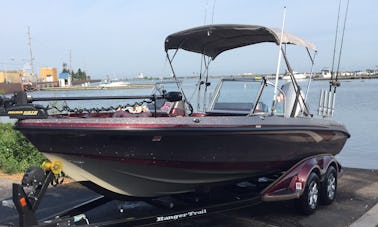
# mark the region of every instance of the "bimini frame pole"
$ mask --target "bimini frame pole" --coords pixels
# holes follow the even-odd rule
[[[175,53],[172,58],[172,60],[169,56],[168,52],[166,52],[166,57],[169,63],[173,76],[173,77],[177,82],[177,79],[176,74],[172,65],[172,63],[173,59],[178,51],[178,49],[176,49]],[[185,94],[183,91],[182,86],[178,86],[181,91],[182,94],[184,98],[185,103],[187,100]]]
[[[197,84],[198,88],[197,95],[197,110],[201,109],[200,108],[200,99],[201,87],[203,82],[202,81],[203,65],[205,62],[205,55],[203,54],[201,54],[200,68],[199,79]]]
[[[207,105],[206,107],[207,100],[207,96],[208,86],[210,86],[209,79],[208,81],[209,73],[209,68],[210,64],[212,61],[211,57],[210,59],[209,57],[207,62],[205,61],[206,59],[204,58],[206,70],[205,73],[206,73],[205,76],[205,88],[203,98],[203,111],[206,111]]]
[[[202,110],[205,111],[206,111],[206,97],[209,84],[208,79],[209,73],[208,75],[209,70],[209,66],[212,60],[210,57],[207,61],[205,53],[201,55],[200,74],[199,79],[197,85],[197,111],[200,111],[201,109],[201,89],[202,85],[205,85],[205,88],[203,94],[203,105]],[[205,77],[205,81],[202,80],[203,75]]]
[[[276,107],[276,103],[278,87],[278,83],[279,71],[281,63],[282,47],[282,42],[284,29],[286,14],[286,5],[284,8],[282,25],[280,37],[279,48],[278,59],[276,71],[276,76],[275,80],[274,93],[272,104],[272,115],[274,114]]]
[[[301,105],[302,110],[303,109],[302,113],[304,113],[307,115],[309,115],[309,108],[308,108],[303,96],[302,96],[299,85],[298,84],[294,76],[293,70],[292,69],[287,58],[286,53],[283,49],[281,49],[282,55],[284,58],[287,68],[288,72],[289,70],[291,80],[293,85],[294,90],[296,94],[295,102],[294,103],[290,116],[294,118],[297,107],[298,103],[299,103],[299,105],[303,104],[303,108]],[[302,102],[299,102],[300,98]]]
[[[172,62],[180,47],[176,49],[174,54],[171,59],[168,53],[168,51],[166,51],[166,57],[169,63],[171,70],[172,70],[173,78],[177,81],[176,73],[175,72],[173,67]],[[193,112],[193,108],[191,104],[187,98],[184,91],[183,90],[182,86],[180,85],[178,85],[179,88],[181,92],[184,99],[184,102],[187,103],[191,113]]]
[[[173,58],[174,58],[178,50],[178,48],[175,52],[175,53],[172,58],[172,60],[170,57],[167,51],[166,54],[166,59],[168,60],[172,73],[174,78],[176,79],[176,77],[174,69],[172,65]]]
[[[305,101],[304,99],[305,103],[307,100],[308,94],[310,87],[313,75],[313,71],[315,59],[317,52],[317,51],[314,52],[314,56],[312,57],[310,52],[308,48],[306,46],[306,50],[311,61],[311,66],[310,77],[308,82],[305,96]]]

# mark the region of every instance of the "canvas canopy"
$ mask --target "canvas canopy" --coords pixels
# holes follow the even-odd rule
[[[280,29],[268,28],[263,26],[253,25],[221,24],[217,25],[208,25],[189,29],[169,35],[165,40],[165,50],[166,52],[171,49],[181,49],[206,55],[214,59],[222,52],[228,50],[249,45],[265,42],[273,42],[279,45],[280,41],[281,33]],[[316,51],[316,46],[312,43],[284,31],[282,39],[282,44],[293,44],[302,46]]]

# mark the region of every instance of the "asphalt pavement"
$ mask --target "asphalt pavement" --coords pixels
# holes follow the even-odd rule
[[[344,175],[339,180],[336,200],[330,206],[320,206],[316,212],[309,216],[301,215],[296,209],[293,201],[273,202],[267,202],[245,208],[182,220],[165,224],[155,224],[152,226],[259,226],[336,226],[367,226],[378,227],[378,170],[370,170],[345,168]],[[37,218],[43,218],[51,216],[60,211],[68,209],[76,205],[100,196],[77,183],[73,182],[55,187],[49,187],[45,196],[42,201],[37,213]],[[11,188],[14,181],[7,179],[0,179],[0,226],[8,224],[18,226],[18,218],[16,210],[12,205],[11,198]],[[122,201],[108,203],[94,214],[106,216],[117,215],[121,212]],[[139,203],[134,203],[134,210],[142,209],[144,205]]]

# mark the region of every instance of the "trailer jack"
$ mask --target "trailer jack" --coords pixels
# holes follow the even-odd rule
[[[35,211],[37,210],[49,184],[55,185],[63,182],[60,178],[62,174],[62,164],[58,161],[52,162],[43,162],[42,167],[31,167],[27,169],[23,177],[21,184],[13,183],[12,188],[13,197],[13,201],[18,212],[19,216],[19,226],[34,226],[39,224],[35,216]]]

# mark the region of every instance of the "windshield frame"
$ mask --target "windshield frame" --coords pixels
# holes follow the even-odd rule
[[[210,101],[209,106],[206,113],[211,114],[217,114],[228,115],[226,114],[235,115],[245,115],[249,116],[256,115],[276,115],[283,116],[285,111],[285,93],[278,87],[278,92],[283,95],[283,106],[282,112],[278,113],[274,111],[257,111],[257,108],[260,102],[263,93],[266,87],[270,86],[274,88],[274,84],[263,77],[260,81],[253,78],[225,78],[221,80],[218,84]],[[251,107],[249,110],[245,110],[237,109],[232,110],[232,107],[223,109],[216,109],[217,103],[222,103],[217,101],[218,100],[223,91],[225,82],[229,83],[236,82],[260,83],[256,93],[250,101]],[[236,103],[230,103],[230,106],[238,104]],[[272,109],[272,105],[268,105],[270,110]],[[248,104],[246,103],[239,103],[242,104]]]

